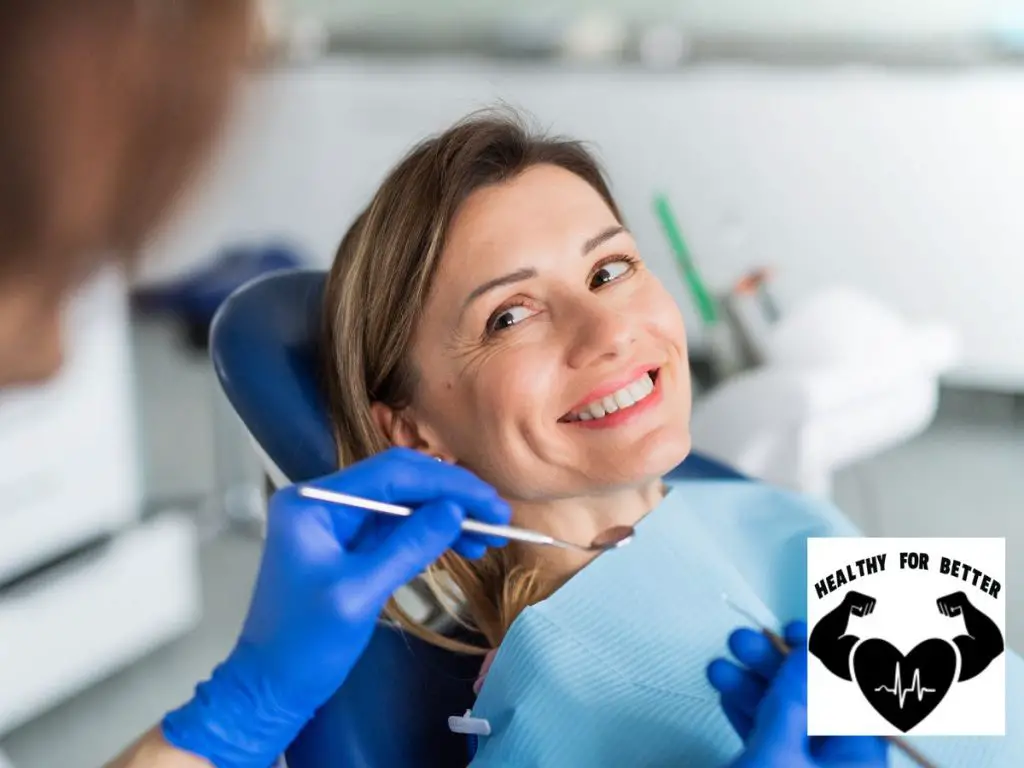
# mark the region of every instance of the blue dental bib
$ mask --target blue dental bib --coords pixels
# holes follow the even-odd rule
[[[480,737],[472,768],[548,766],[552,768],[648,766],[714,768],[727,765],[741,751],[741,744],[719,707],[718,697],[704,676],[708,662],[726,652],[727,634],[746,621],[723,602],[723,594],[771,627],[806,616],[806,538],[860,535],[858,529],[830,504],[756,483],[722,481],[673,484],[663,502],[638,524],[636,538],[629,546],[600,556],[548,599],[524,611],[511,627],[494,660],[471,716],[488,721],[491,734]],[[1024,663],[1007,649],[1007,737],[910,739],[941,768],[1024,767]],[[903,754],[890,749],[890,765],[911,766]]]

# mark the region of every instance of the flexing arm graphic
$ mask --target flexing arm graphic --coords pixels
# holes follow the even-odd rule
[[[846,633],[848,623],[851,616],[865,616],[872,612],[876,603],[875,599],[855,591],[851,591],[846,594],[842,603],[822,618],[814,627],[809,638],[809,652],[816,656],[833,674],[847,681],[852,680],[851,663],[851,651],[860,640],[857,636]]]
[[[967,681],[978,675],[996,658],[1003,652],[1005,645],[1002,635],[997,625],[985,614],[972,605],[962,590],[937,599],[938,610],[945,616],[950,617],[963,616],[966,633],[955,637],[952,642],[959,648],[961,659],[959,681]]]
[[[966,633],[955,637],[952,642],[959,649],[961,660],[959,681],[968,681],[979,674],[1004,651],[1005,643],[998,626],[985,614],[971,604],[964,592],[959,591],[937,599],[938,610],[946,617],[963,616]],[[876,599],[852,590],[845,597],[842,603],[822,618],[814,627],[809,637],[809,650],[834,674],[844,680],[852,681],[851,652],[860,640],[858,636],[846,633],[850,616],[866,616],[874,610]]]

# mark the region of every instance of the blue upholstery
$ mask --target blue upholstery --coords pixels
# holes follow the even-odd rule
[[[231,404],[259,445],[290,481],[301,482],[330,473],[337,466],[334,446],[318,381],[316,343],[319,336],[320,309],[325,275],[322,271],[292,270],[272,273],[245,284],[222,303],[211,325],[211,352],[216,373]]]
[[[333,443],[318,382],[317,342],[324,272],[297,270],[272,273],[244,285],[221,306],[211,327],[211,350],[216,371],[229,401],[267,455],[292,482],[300,482],[327,474],[337,468]],[[447,717],[466,711],[473,700],[472,685],[482,659],[443,651],[382,624],[347,682],[306,728],[288,752],[288,768],[448,768],[467,764],[466,738],[449,733]],[[693,454],[671,473],[674,477],[743,479],[740,474],[710,459]]]
[[[466,768],[468,753],[466,737],[450,733],[447,722],[449,716],[463,713],[471,707],[474,697],[471,687],[479,672],[483,657],[459,654],[440,649],[382,624],[376,632],[366,652],[343,687],[318,713],[287,752],[288,768],[393,768]]]

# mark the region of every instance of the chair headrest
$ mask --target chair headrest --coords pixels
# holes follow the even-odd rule
[[[317,344],[320,333],[321,304],[326,277],[325,271],[303,269],[274,272],[251,281],[237,290],[220,306],[211,326],[210,345],[214,368],[228,400],[260,447],[291,482],[302,482],[328,474],[337,468],[335,445],[319,379]]]

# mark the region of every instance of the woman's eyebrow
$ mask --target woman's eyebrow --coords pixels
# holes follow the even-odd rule
[[[474,301],[488,292],[496,288],[530,279],[537,276],[537,270],[533,268],[523,268],[499,277],[489,280],[475,288],[468,296],[463,305],[462,312]]]
[[[494,289],[537,277],[537,270],[533,268],[523,268],[499,277],[494,278],[485,282],[473,289],[464,302],[460,316],[472,302]],[[612,238],[627,231],[623,225],[614,225],[607,228],[596,235],[585,241],[581,249],[581,254],[585,256]]]
[[[625,227],[621,225],[614,225],[604,230],[584,243],[581,252],[584,257],[604,243],[616,236],[627,231]]]

